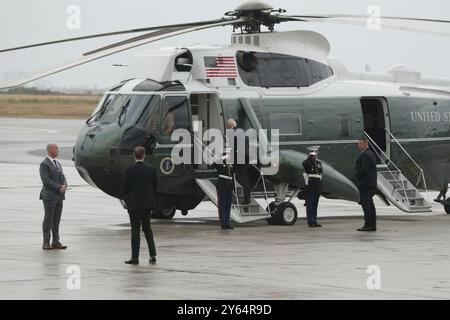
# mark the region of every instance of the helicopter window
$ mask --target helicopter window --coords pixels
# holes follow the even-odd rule
[[[145,107],[145,109],[138,121],[139,124],[151,132],[156,132],[157,130],[159,120],[160,108],[161,98],[159,95],[149,96],[150,100],[149,102]]]
[[[240,76],[244,83],[249,86],[272,87],[305,87],[329,77],[333,74],[332,69],[328,66],[319,62],[298,57],[287,55],[270,53],[254,52],[250,52],[238,51],[237,58]]]
[[[258,69],[262,88],[263,87],[308,87],[308,81],[304,59],[300,58],[271,58],[267,59],[258,59]]]
[[[123,104],[124,104],[127,98],[126,96],[120,95],[112,95],[107,99],[111,99],[106,102],[106,104],[102,110],[99,114],[98,120],[102,123],[109,123],[113,122],[117,120],[120,113],[121,113]]]
[[[318,82],[327,78],[333,75],[332,69],[328,66],[326,65],[313,60],[307,60],[309,61],[312,75],[312,84]]]
[[[90,117],[86,122],[87,124],[91,124],[95,122],[96,122],[97,119],[99,114],[100,114],[100,111],[106,103],[108,101],[109,95],[106,95],[102,97],[92,113]]]
[[[152,97],[153,96],[147,95],[133,95],[129,96],[129,100],[125,104],[119,117],[119,123],[129,123],[134,124],[142,113],[142,112],[149,103]]]
[[[271,114],[270,117],[271,124],[271,128],[278,129],[280,136],[285,135],[302,135],[301,115],[297,113],[284,113],[282,114]]]
[[[171,135],[172,132],[177,129],[189,129],[189,120],[188,107],[187,100],[185,96],[168,96],[164,98],[164,103],[162,113],[160,130],[163,135]]]
[[[339,128],[339,132],[341,137],[350,137],[352,136],[351,117],[348,115],[340,115],[338,116]]]

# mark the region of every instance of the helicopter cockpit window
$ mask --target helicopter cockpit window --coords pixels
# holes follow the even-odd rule
[[[98,115],[99,117],[100,112],[107,102],[109,97],[109,95],[106,95],[102,97],[95,108],[90,117],[86,122],[87,124],[91,124],[97,121]]]
[[[157,131],[160,113],[160,109],[161,97],[158,95],[150,96],[150,101],[146,106],[144,111],[138,121],[139,125],[153,133]]]
[[[142,113],[145,108],[150,101],[152,97],[151,95],[131,95],[128,100],[122,108],[122,110],[119,116],[119,123],[123,124],[124,123],[128,123],[135,124],[139,117]]]
[[[160,130],[163,135],[171,135],[174,130],[179,129],[189,129],[189,119],[187,99],[185,96],[166,96],[164,100],[162,113],[161,114],[161,121]]]
[[[102,123],[106,124],[111,123],[115,121],[117,121],[118,117],[122,110],[122,106],[123,106],[127,99],[127,97],[122,95],[111,95],[105,103],[105,105],[104,105],[99,113],[98,117],[96,120]]]
[[[238,51],[237,58],[240,77],[246,85],[258,87],[305,87],[327,78],[333,74],[331,67],[327,65],[300,57],[281,54],[257,52],[250,52]]]

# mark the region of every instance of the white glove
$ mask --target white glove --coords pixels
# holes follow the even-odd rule
[[[303,173],[303,177],[305,182],[306,187],[308,184],[308,175],[305,173]]]

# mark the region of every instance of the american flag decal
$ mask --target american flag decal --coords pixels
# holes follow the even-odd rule
[[[205,56],[204,58],[206,74],[206,78],[237,78],[237,73],[235,57],[231,56]]]

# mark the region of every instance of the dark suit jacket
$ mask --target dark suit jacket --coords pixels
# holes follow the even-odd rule
[[[125,201],[128,210],[139,209],[151,209],[155,208],[155,195],[157,188],[157,177],[155,169],[146,165],[142,162],[138,162],[125,170],[125,178],[123,188],[123,192],[125,195]]]
[[[373,152],[368,148],[360,153],[356,161],[354,168],[356,179],[357,184],[358,188],[377,188],[377,177],[376,158]]]
[[[43,185],[43,187],[40,193],[40,199],[46,201],[61,201],[65,199],[65,196],[59,193],[60,185],[66,185],[67,187],[67,182],[63,172],[61,164],[57,161],[56,161],[60,169],[59,172],[55,165],[47,157],[40,163],[40,175]]]
[[[234,158],[233,160],[233,164],[236,165],[248,165],[249,163],[249,155],[250,149],[249,144],[249,140],[245,135],[245,131],[243,131],[243,129],[236,127],[233,128],[234,132],[234,144],[232,152]],[[243,146],[243,150],[241,145],[239,145],[239,141],[243,141],[244,142]]]

